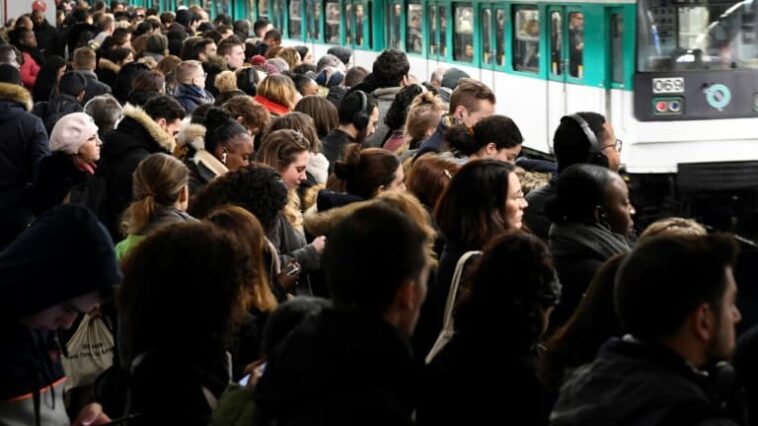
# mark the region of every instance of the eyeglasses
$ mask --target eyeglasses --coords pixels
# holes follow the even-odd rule
[[[601,148],[602,150],[613,147],[617,150],[616,151],[620,153],[622,151],[623,141],[619,139],[616,139],[614,144],[608,145],[606,145]]]

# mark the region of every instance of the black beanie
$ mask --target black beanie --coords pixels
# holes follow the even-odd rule
[[[8,64],[0,64],[0,83],[7,83],[19,85],[21,84],[21,78],[19,70],[15,66]]]
[[[84,91],[86,87],[86,79],[83,75],[76,71],[69,71],[62,76],[58,84],[59,84],[58,88],[60,93],[67,94],[76,97]]]
[[[40,216],[9,246],[0,255],[0,320],[16,320],[77,297],[96,291],[108,293],[121,279],[113,244],[108,232],[91,211],[80,205],[65,204],[54,207]]]

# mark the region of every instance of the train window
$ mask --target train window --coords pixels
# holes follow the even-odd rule
[[[408,23],[407,27],[406,42],[406,52],[422,54],[423,52],[422,21],[423,9],[421,5],[416,3],[408,3],[406,17]]]
[[[307,38],[309,39],[318,40],[320,37],[320,19],[321,11],[320,4],[321,6],[320,0],[306,0],[306,12]]]
[[[562,54],[563,42],[563,24],[562,13],[558,11],[554,11],[550,13],[550,63],[550,73],[554,75],[562,75],[563,71],[563,58]]]
[[[496,60],[498,66],[505,66],[505,52],[504,48],[505,38],[505,27],[506,15],[505,10],[501,9],[496,9],[496,31],[495,35],[496,39]]]
[[[583,13],[573,12],[575,13],[569,13],[569,31],[568,35],[569,45],[569,76],[577,78],[582,78],[583,74],[583,62],[584,40],[584,22]]]
[[[397,3],[387,2],[387,24],[388,32],[387,47],[393,49],[400,49],[401,45],[401,16],[402,8],[401,4]]]
[[[230,0],[218,0],[216,3],[216,14],[219,15],[223,14],[231,17],[233,15],[232,12],[232,1]]]
[[[623,16],[618,13],[611,13],[611,20],[610,36],[611,44],[611,53],[612,81],[616,83],[624,84],[624,66],[623,43]]]
[[[441,56],[445,57],[447,54],[447,37],[446,39],[447,31],[447,22],[446,7],[440,5],[438,14],[439,18],[439,51]]]
[[[352,4],[346,3],[344,8],[345,12],[346,44],[352,44],[354,36],[353,29],[353,13]]]
[[[453,54],[455,60],[469,62],[473,61],[473,8],[469,5],[455,5],[454,45]]]
[[[289,37],[294,39],[298,39],[302,38],[302,19],[301,0],[290,0],[289,7]]]
[[[491,32],[491,11],[488,7],[481,10],[481,15],[480,19],[481,25],[482,47],[482,62],[485,64],[491,64],[493,59],[491,49]]]
[[[429,55],[436,55],[438,50],[437,35],[436,30],[437,26],[436,17],[436,5],[430,5],[428,9],[428,29],[427,27],[429,42]]]
[[[714,2],[685,3],[671,0],[641,0],[638,6],[638,65],[641,71],[707,70],[728,69],[758,69],[758,40],[755,29],[758,25],[758,15],[755,2],[747,0],[729,0]]]
[[[533,8],[521,8],[515,10],[514,17],[513,60],[513,65],[515,70],[531,72],[539,72],[539,13],[537,9]]]
[[[284,15],[285,9],[284,0],[273,0],[272,3],[273,8],[272,13],[272,21],[271,21],[275,28],[281,31],[284,27]]]
[[[326,43],[336,44],[340,44],[340,34],[339,30],[340,26],[340,6],[338,2],[327,2],[325,10],[326,19],[325,32]]]
[[[366,24],[369,20],[366,16],[366,7],[362,4],[359,3],[354,5],[355,18],[354,35],[354,45],[362,47],[366,47],[364,43],[364,28]]]
[[[269,13],[268,12],[268,0],[257,0],[258,4],[258,19],[263,18],[268,18]],[[251,19],[254,23],[257,19]]]

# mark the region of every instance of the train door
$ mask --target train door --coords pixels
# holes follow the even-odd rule
[[[608,77],[606,88],[606,116],[613,124],[618,136],[623,136],[625,129],[624,123],[625,111],[625,106],[624,97],[627,92],[625,90],[625,66],[629,65],[624,63],[625,58],[624,51],[624,10],[620,7],[607,8],[609,50],[608,55],[608,65],[610,68],[607,72]]]
[[[429,70],[434,69],[441,62],[445,63],[447,54],[447,8],[445,4],[432,2],[427,2],[427,17],[426,21],[428,38],[429,38],[428,48]]]
[[[503,6],[498,3],[485,3],[479,5],[478,17],[479,16],[478,27],[481,43],[481,54],[480,58],[481,66],[481,81],[488,85],[497,93],[498,91],[498,75],[497,70],[502,70],[505,65],[505,51],[504,47],[505,39],[505,30],[506,12]]]
[[[584,102],[581,95],[576,89],[581,87],[584,77],[584,14],[580,9],[570,6],[550,6],[548,10],[548,45],[547,96],[548,112],[547,133],[551,134],[563,115],[575,112],[581,109],[580,105]]]

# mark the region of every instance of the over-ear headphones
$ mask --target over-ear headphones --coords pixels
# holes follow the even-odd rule
[[[357,130],[362,131],[366,129],[368,125],[370,120],[369,113],[367,110],[368,106],[368,98],[365,92],[359,90],[355,91],[358,93],[361,99],[361,107],[360,111],[353,116],[352,124],[354,125]]]
[[[590,145],[590,150],[587,162],[588,163],[608,168],[609,164],[607,156],[602,152],[602,148],[599,143],[596,136],[585,119],[578,114],[572,114],[566,116],[578,124],[585,135]]]

